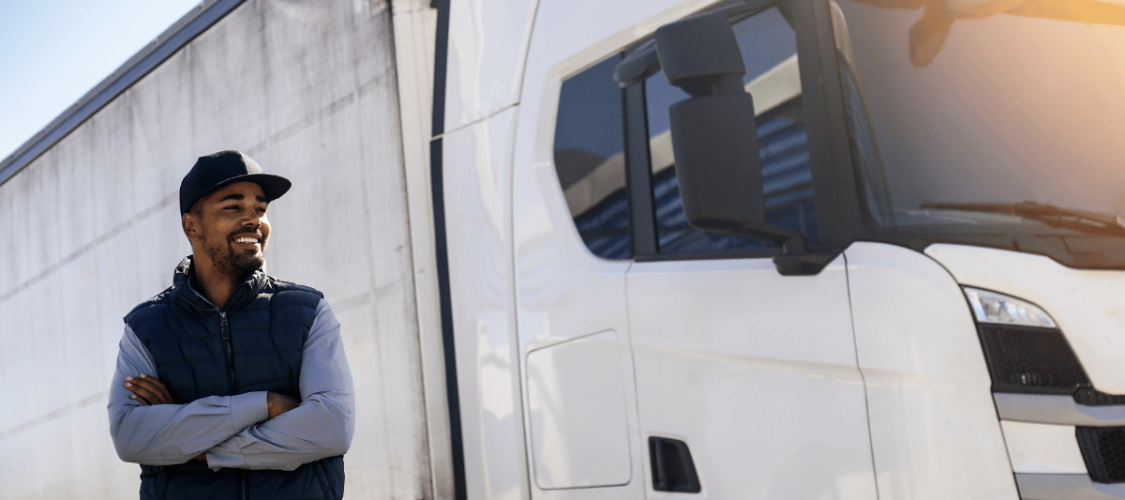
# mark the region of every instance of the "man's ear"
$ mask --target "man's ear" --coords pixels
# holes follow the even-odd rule
[[[199,235],[200,227],[198,218],[190,212],[181,215],[181,221],[183,232],[190,242],[194,242],[197,241]]]

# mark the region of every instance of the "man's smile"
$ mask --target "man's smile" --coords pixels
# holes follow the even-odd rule
[[[236,238],[234,240],[235,243],[249,244],[260,245],[263,237],[256,235],[244,235]]]

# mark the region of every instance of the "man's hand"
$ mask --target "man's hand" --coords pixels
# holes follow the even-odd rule
[[[165,386],[155,378],[142,374],[138,377],[126,377],[125,387],[133,393],[130,398],[140,402],[144,405],[169,404],[175,404],[173,397]]]
[[[269,417],[271,419],[297,407],[300,403],[300,401],[288,396],[272,392],[267,392],[267,405]]]

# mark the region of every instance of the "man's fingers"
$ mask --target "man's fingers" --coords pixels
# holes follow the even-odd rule
[[[138,378],[143,382],[149,383],[152,386],[154,386],[154,390],[160,394],[170,403],[174,401],[174,399],[165,385],[156,378],[143,374]]]
[[[140,401],[144,404],[154,404],[156,398],[154,393],[153,393],[145,387],[127,381],[124,387],[134,393],[130,398]]]
[[[152,404],[170,404],[174,401],[166,387],[156,379],[145,375],[137,377],[126,377],[126,387],[135,393],[143,397]]]
[[[136,394],[132,394],[134,395],[130,395],[130,398],[139,402],[143,405],[149,405],[152,403],[150,403],[145,399],[143,397]]]
[[[142,379],[129,377],[127,379],[125,387],[139,397],[144,399],[149,404],[160,404],[171,403],[158,392],[152,384],[148,383]]]

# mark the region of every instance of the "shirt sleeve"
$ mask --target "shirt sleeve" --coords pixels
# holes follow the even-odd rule
[[[130,397],[133,393],[124,387],[126,376],[156,376],[156,369],[152,356],[128,325],[118,346],[119,353],[109,394],[108,411],[111,437],[119,457],[124,461],[150,465],[170,465],[184,463],[214,446],[256,423],[268,419],[266,393],[261,391],[232,396],[214,396],[200,399],[184,405],[175,404],[143,405]]]
[[[208,466],[214,470],[225,468],[292,470],[306,463],[325,458],[344,454],[350,446],[354,430],[354,408],[355,400],[352,376],[343,345],[340,325],[330,306],[322,299],[318,305],[315,318],[303,348],[299,382],[302,401],[299,406],[270,420],[250,427],[206,451]]]

